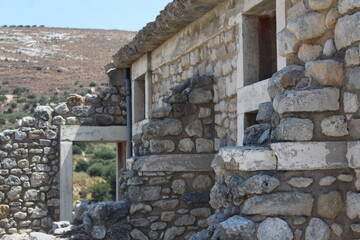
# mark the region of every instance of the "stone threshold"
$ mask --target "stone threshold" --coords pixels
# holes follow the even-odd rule
[[[127,159],[126,164],[128,169],[144,172],[157,172],[161,171],[178,172],[187,172],[214,171],[211,167],[211,163],[214,158],[217,154],[167,154],[163,155],[151,155],[134,158]]]
[[[228,147],[222,148],[212,163],[214,169],[218,168],[226,170],[243,171],[279,170],[322,170],[333,169],[354,168],[352,169],[360,168],[360,141],[341,141],[337,142],[283,142],[270,144],[270,147]]]

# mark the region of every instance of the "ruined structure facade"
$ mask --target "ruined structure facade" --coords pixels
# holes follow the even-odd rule
[[[35,229],[59,217],[59,183],[59,154],[63,151],[60,142],[73,141],[77,137],[62,138],[57,129],[67,126],[74,118],[67,113],[72,112],[83,125],[122,125],[126,113],[128,133],[133,149],[126,160],[126,168],[119,173],[119,202],[92,205],[80,201],[74,216],[81,226],[72,231],[97,239],[115,239],[120,236],[125,239],[306,239],[360,239],[360,162],[360,122],[359,118],[360,46],[360,0],[258,0],[254,1],[218,0],[205,0],[189,1],[175,0],[152,22],[139,32],[132,42],[121,48],[107,68],[115,88],[108,89],[108,94],[87,97],[84,105],[70,107],[72,100],[55,108],[56,115],[49,108],[39,108],[34,119],[23,119],[19,130],[7,131],[1,138],[2,144],[1,161],[4,186],[1,204],[4,232],[10,233],[29,226]],[[129,91],[122,82],[122,74],[131,88],[132,107],[125,110],[125,95],[130,100]],[[120,213],[111,217],[99,214],[106,210]],[[119,129],[119,141],[125,141],[123,130]],[[42,154],[37,162],[31,162],[34,154]],[[48,181],[47,186],[37,185],[43,178]],[[49,210],[39,217],[35,217],[45,207]],[[24,226],[20,224],[32,218],[37,219]],[[33,139],[34,131],[44,135]],[[32,153],[35,144],[40,153]],[[111,107],[101,106],[109,100]],[[53,189],[57,194],[48,196]]]

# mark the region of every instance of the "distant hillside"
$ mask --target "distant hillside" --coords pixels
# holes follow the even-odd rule
[[[18,113],[17,115],[30,113],[36,105],[48,102],[56,102],[64,100],[65,96],[70,93],[86,94],[88,92],[95,91],[98,87],[107,85],[107,77],[104,73],[104,65],[111,61],[111,56],[123,45],[128,42],[135,36],[135,32],[115,30],[71,29],[36,27],[0,27],[0,126],[6,118],[6,125],[16,117],[13,113]]]

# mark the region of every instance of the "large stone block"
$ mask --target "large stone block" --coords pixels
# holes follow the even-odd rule
[[[305,239],[308,240],[329,240],[331,235],[329,226],[323,221],[321,219],[317,218],[312,218],[306,228],[305,233]]]
[[[329,8],[332,4],[333,4],[334,0],[309,0],[309,7],[314,10],[321,10]]]
[[[0,219],[2,219],[8,217],[8,216],[10,213],[10,209],[9,205],[3,205],[5,204],[1,205],[0,206]]]
[[[360,142],[358,141],[352,141],[354,142],[349,142],[347,145],[347,150],[346,157],[348,161],[348,164],[350,168],[360,168],[360,157],[359,159],[360,153]],[[358,124],[359,134],[360,132],[360,119],[359,119]],[[350,130],[352,129],[351,127]]]
[[[277,46],[279,54],[280,55],[285,57],[288,55],[293,54],[297,52],[299,48],[299,41],[295,35],[293,33],[286,29],[284,29],[278,33],[277,36],[278,41],[277,42]]]
[[[347,113],[354,113],[358,111],[359,109],[360,104],[359,100],[358,95],[357,93],[348,92],[344,92],[343,100],[344,106],[344,112]]]
[[[299,59],[303,61],[304,62],[313,61],[319,58],[321,55],[323,51],[323,47],[321,45],[303,44],[302,44],[299,50],[298,55]]]
[[[327,86],[340,86],[344,85],[344,75],[343,64],[337,61],[330,59],[326,60],[321,60],[309,62],[307,62],[305,66],[306,70],[306,75],[316,80],[320,85]]]
[[[356,90],[360,89],[360,83],[359,79],[360,73],[360,67],[355,67],[351,68],[347,68],[345,72],[347,81],[348,81],[347,88],[351,89],[352,90]]]
[[[88,209],[88,213],[90,217],[91,217],[95,224],[103,225],[112,224],[116,222],[127,215],[129,211],[129,206],[128,202],[124,201],[111,201],[107,202],[103,202],[90,205]]]
[[[297,112],[315,112],[334,111],[339,110],[339,104],[340,90],[336,88],[321,88],[323,89],[301,90],[290,90],[281,95],[278,95],[274,100],[273,104],[275,111],[279,113],[279,114]]]
[[[326,18],[325,14],[317,12],[312,12],[305,14],[298,17],[294,19],[289,21],[287,27],[288,30],[295,34],[296,38],[300,40],[306,40],[316,38],[321,36],[326,32],[325,19]]]
[[[240,216],[234,216],[230,218],[229,218],[225,221],[220,223],[218,228],[220,232],[220,239],[225,240],[242,239],[251,240],[255,240],[256,223],[250,220]]]
[[[175,145],[173,141],[171,140],[157,140],[153,139],[151,140],[150,141],[150,152],[153,153],[160,153],[171,152],[175,149]]]
[[[298,141],[308,141],[312,139],[313,137],[314,124],[313,123],[310,119],[290,118],[284,118],[282,119],[281,119],[280,123],[277,129],[277,135],[279,139],[279,140]]]
[[[317,205],[317,211],[320,216],[329,219],[334,219],[342,212],[344,205],[343,201],[342,200],[340,192],[336,191],[335,191],[330,192],[325,194],[321,194],[318,198]]]
[[[360,11],[357,12],[351,15],[346,15],[343,17],[338,19],[338,21],[335,28],[335,43],[338,50],[342,48],[347,47],[360,40],[360,30],[359,26],[360,16]]]
[[[360,8],[360,0],[342,0],[338,2],[338,9],[341,14],[344,14],[349,12],[357,8]]]
[[[257,239],[260,240],[288,240],[293,239],[293,233],[290,227],[287,222],[279,218],[268,218],[260,224],[257,233]]]
[[[274,143],[270,145],[274,152],[277,157],[278,165],[278,170],[287,170],[324,169],[328,169],[347,168],[348,164],[345,156],[347,151],[347,142],[301,142],[287,143]]]
[[[348,49],[345,54],[345,59],[346,65],[347,67],[352,66],[360,65],[360,56],[359,47],[353,47],[349,49]]]
[[[348,135],[349,133],[345,116],[341,115],[334,115],[327,118],[324,118],[321,122],[321,130],[324,135],[329,136],[337,137],[344,136]]]
[[[164,119],[166,120],[162,120],[150,121],[143,126],[142,130],[145,137],[152,138],[159,137],[163,137],[167,135],[179,135],[182,131],[182,123],[180,120],[176,119]]]
[[[311,216],[314,200],[313,196],[309,194],[305,193],[297,192],[279,192],[266,195],[260,195],[254,196],[249,198],[244,202],[242,210],[242,214],[249,215],[276,216],[296,216],[298,215]]]
[[[208,103],[213,100],[213,95],[211,91],[212,90],[207,90],[200,88],[195,88],[189,95],[189,101],[190,103],[199,104],[203,104]]]

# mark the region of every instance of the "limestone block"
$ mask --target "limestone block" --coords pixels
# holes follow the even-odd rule
[[[290,185],[297,188],[306,188],[312,184],[313,183],[313,179],[311,178],[299,177],[296,177],[292,178],[288,181],[286,182]]]
[[[355,186],[358,191],[360,191],[360,169],[356,169],[354,170],[356,175]]]
[[[186,226],[193,225],[195,222],[196,218],[192,215],[184,215],[175,220],[175,222],[174,222],[176,226]]]
[[[186,182],[182,179],[177,179],[173,181],[171,187],[174,193],[178,194],[182,194],[186,192]]]
[[[290,142],[288,143],[274,143],[270,145],[274,152],[277,157],[278,163],[278,170],[292,170],[319,169],[348,168],[347,160],[345,156],[347,151],[347,142],[296,142],[292,143]]]
[[[341,115],[334,115],[327,118],[322,119],[321,124],[321,130],[324,135],[329,136],[338,137],[345,136],[349,134],[349,132],[347,128],[347,124],[345,116]]]
[[[336,236],[341,237],[341,236],[343,232],[343,228],[340,224],[334,223],[330,225],[331,230],[335,233]]]
[[[21,197],[20,196],[22,189],[22,187],[20,186],[13,186],[15,187],[11,187],[10,191],[7,194],[7,198],[13,201],[16,200],[17,200]],[[4,198],[4,194],[2,192],[2,197],[0,199],[2,200]]]
[[[339,104],[340,90],[336,88],[321,88],[323,89],[301,90],[290,90],[286,91],[283,95],[278,95],[274,100],[273,104],[275,111],[279,113],[279,114],[297,112],[315,112],[334,111],[339,110]]]
[[[328,225],[325,222],[318,218],[312,218],[309,223],[310,224],[306,227],[305,234],[305,239],[308,240],[329,240],[330,238],[330,229]]]
[[[193,180],[192,185],[193,189],[198,190],[209,190],[213,183],[211,177],[207,175],[199,175]]]
[[[359,99],[357,93],[348,92],[344,92],[343,102],[344,104],[344,109],[345,113],[354,113],[358,111],[359,109],[360,104]]]
[[[270,193],[280,185],[280,181],[276,178],[268,175],[262,174],[258,174],[260,175],[255,175],[249,178],[244,182],[239,185],[236,187],[240,194],[246,195],[263,194]]]
[[[309,0],[309,7],[313,10],[319,10],[328,9],[334,2],[334,0]]]
[[[167,135],[179,135],[182,131],[182,123],[180,120],[176,119],[163,119],[165,120],[160,120],[150,121],[144,125],[142,129],[144,136],[148,137],[149,138],[159,137],[163,137]]]
[[[322,178],[321,178],[319,182],[319,185],[322,186],[329,186],[333,184],[337,179],[336,177],[332,176],[326,176]]]
[[[360,215],[360,195],[359,193],[351,192],[347,192],[346,199],[346,206],[347,212],[346,210],[347,215],[350,219],[354,219],[359,217]]]
[[[195,88],[189,95],[189,101],[190,103],[199,104],[209,103],[213,99],[213,95],[211,91],[212,90],[206,90],[202,88]]]
[[[203,136],[203,128],[202,124],[200,120],[197,119],[191,122],[186,126],[185,131],[190,137],[196,136],[201,137]]]
[[[316,38],[321,36],[326,32],[325,19],[325,14],[317,12],[312,12],[305,14],[298,17],[289,21],[287,27],[287,29],[293,33],[294,33],[298,40],[306,40]]]
[[[299,50],[298,55],[299,59],[303,61],[304,62],[313,61],[320,57],[322,53],[323,49],[321,45],[302,44]]]
[[[68,113],[70,111],[66,103],[64,102],[60,103],[54,108],[54,110],[56,113],[61,115],[64,114]]]
[[[30,127],[35,126],[35,125],[37,121],[34,117],[23,117],[21,121],[22,125],[22,126],[26,127]]]
[[[170,152],[174,151],[175,147],[175,145],[173,141],[171,140],[157,140],[154,139],[150,140],[150,152],[153,153],[161,153]]]
[[[157,201],[151,205],[154,207],[156,207],[166,210],[173,210],[177,205],[178,207],[179,201],[176,199],[172,199],[174,200],[161,200]]]
[[[210,216],[211,214],[211,209],[209,208],[195,208],[190,211],[190,213],[196,217],[201,218],[206,218]]]
[[[66,121],[62,116],[55,116],[53,119],[52,124],[57,125],[63,125],[67,122]]]
[[[313,122],[309,119],[292,118],[288,117],[290,118],[285,118],[281,119],[280,123],[277,129],[277,134],[279,139],[283,140],[296,141],[308,141],[312,139],[313,138],[313,134],[314,126]]]
[[[140,240],[147,240],[149,239],[144,233],[137,229],[133,229],[135,230],[132,230],[130,234],[133,239]]]
[[[286,28],[277,33],[277,39],[278,39],[277,43],[277,47],[279,55],[285,57],[291,54],[293,54],[297,52],[299,48],[299,41],[295,35],[287,29]]]
[[[352,141],[348,143],[346,157],[348,161],[348,164],[350,168],[360,168],[360,157],[359,159],[360,153],[360,142],[358,141]],[[360,127],[360,118],[358,122],[358,123]],[[352,129],[353,128],[350,128],[350,132]]]
[[[325,194],[321,194],[318,198],[317,205],[317,211],[320,216],[329,219],[335,219],[342,211],[344,207],[344,204],[342,200],[340,192],[336,191],[335,191],[330,192]]]
[[[360,89],[360,83],[359,79],[360,73],[360,67],[355,67],[351,68],[348,68],[345,70],[345,74],[348,82],[347,87],[348,88],[351,90],[356,90]]]
[[[218,228],[220,232],[220,238],[218,239],[254,239],[254,237],[256,230],[256,223],[250,220],[240,216],[234,216],[230,218],[229,218],[225,221],[220,223]]]
[[[360,8],[360,1],[358,0],[342,0],[338,2],[338,8],[340,13],[343,14],[350,12],[355,9],[358,8]]]
[[[278,192],[274,193],[265,195],[259,195],[251,197],[245,200],[242,210],[242,214],[249,215],[275,216],[294,216],[298,215],[311,216],[314,200],[313,196],[309,194],[305,193],[297,192]]]
[[[40,200],[40,191],[35,189],[30,189],[26,191],[24,195],[24,200],[27,201],[36,201]]]
[[[213,140],[210,140],[202,138],[197,138],[195,142],[196,147],[196,151],[199,153],[208,152],[213,152],[214,150],[214,145]]]
[[[334,42],[334,40],[333,39],[329,39],[325,42],[323,50],[323,55],[327,57],[329,57],[333,56],[336,52],[336,48]]]
[[[343,17],[339,18],[335,28],[335,43],[338,50],[342,48],[347,47],[360,40],[360,30],[359,26],[360,16],[360,12],[357,12],[351,15],[346,15]]]
[[[260,240],[286,240],[293,239],[293,233],[287,222],[279,218],[266,218],[266,220],[260,223],[259,227],[257,231],[257,239]]]
[[[353,177],[352,174],[342,174],[338,175],[337,179],[342,182],[351,182],[353,181]]]
[[[182,235],[185,231],[185,227],[176,227],[174,226],[166,230],[164,237],[164,240],[172,240],[176,238],[178,236]]]
[[[21,141],[27,138],[27,134],[25,132],[17,131],[15,133],[15,140],[20,141]]]
[[[37,106],[34,111],[34,114],[35,118],[40,119],[45,121],[49,120],[52,116],[54,110],[51,107],[47,106]]]
[[[179,142],[178,147],[180,151],[185,152],[190,152],[194,149],[194,145],[193,141],[189,138],[184,138],[186,139],[181,139]]]
[[[310,11],[305,5],[304,1],[298,1],[297,3],[292,6],[292,7],[287,10],[287,20],[290,20],[300,16],[304,14],[305,14]]]
[[[351,66],[360,65],[360,54],[359,47],[352,47],[347,50],[345,54],[345,59],[346,65],[347,67]]]
[[[344,75],[343,64],[337,61],[330,59],[328,60],[324,60],[314,61],[306,63],[305,67],[306,69],[306,75],[316,80],[320,85],[325,86],[340,86],[344,85]]]
[[[34,209],[30,216],[30,218],[39,218],[44,217],[48,215],[48,209],[47,205],[42,203],[38,203]]]

